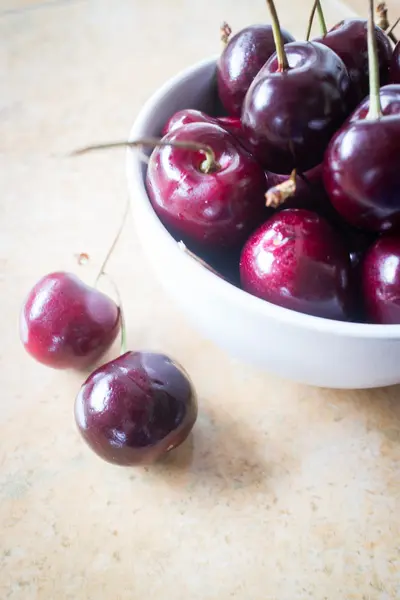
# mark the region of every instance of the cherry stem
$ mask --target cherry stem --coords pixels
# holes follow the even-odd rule
[[[116,285],[113,280],[106,272],[102,271],[99,276],[96,280],[96,284],[100,277],[106,277],[109,281],[113,288],[117,301],[120,313],[121,336],[120,337],[120,355],[126,354],[127,348],[127,342],[126,327],[125,314],[123,309],[121,297],[118,289]]]
[[[109,260],[120,238],[129,212],[130,204],[129,198],[128,197],[123,216],[117,232],[100,268],[94,283],[94,287],[97,287],[101,277],[107,277],[113,288],[116,296],[120,312],[121,335],[120,350],[121,355],[125,353],[127,345],[126,342],[126,326],[125,317],[120,294],[118,288],[111,277],[106,272],[106,268]]]
[[[378,61],[376,35],[374,17],[374,0],[369,0],[368,34],[368,55],[369,77],[370,99],[370,104],[368,113],[366,118],[371,120],[376,119],[376,120],[380,119],[382,115],[382,111],[380,99],[380,87]]]
[[[318,0],[315,0],[314,4],[313,5],[312,10],[309,17],[307,30],[306,37],[306,41],[309,41],[310,36],[316,10]]]
[[[394,36],[393,32],[395,28],[396,28],[400,21],[400,16],[395,22],[386,32],[387,35],[391,38],[394,43],[397,43],[398,39]]]
[[[382,29],[385,31],[389,28],[389,23],[387,14],[388,12],[387,7],[385,2],[381,2],[383,3],[379,3],[376,9],[377,19],[377,25]]]
[[[321,30],[324,37],[327,33],[327,28],[325,19],[322,7],[321,2],[320,0],[317,0],[317,9]]]
[[[230,35],[231,35],[232,31],[231,27],[229,25],[225,20],[221,25],[220,30],[221,37],[221,41],[224,48],[228,44]]]
[[[320,24],[321,32],[324,37],[327,33],[327,28],[325,19],[323,11],[320,0],[315,0],[311,13],[309,18],[307,31],[306,36],[306,41],[309,41],[310,36],[316,10],[318,12],[318,16]]]
[[[281,33],[280,24],[275,5],[273,0],[266,0],[271,14],[272,27],[275,45],[277,54],[278,62],[278,71],[284,71],[289,69],[289,66],[286,53],[284,49],[284,45]]]
[[[296,169],[294,169],[290,175],[289,179],[277,185],[272,187],[267,191],[265,195],[266,201],[266,207],[277,208],[283,204],[286,200],[294,195],[296,191]]]
[[[382,30],[386,32],[387,35],[395,45],[398,41],[396,37],[393,33],[394,28],[398,25],[400,19],[397,19],[394,25],[390,26],[390,23],[388,19],[388,10],[385,2],[381,2],[383,3],[378,4],[376,11],[377,17],[376,23]]]
[[[205,155],[205,159],[200,166],[201,171],[205,174],[211,173],[219,169],[214,152],[211,147],[205,144],[195,142],[173,141],[167,141],[150,137],[137,140],[108,142],[89,146],[73,151],[70,156],[79,156],[94,151],[98,151],[117,148],[128,147],[146,147],[150,148],[163,147],[172,147],[185,149],[191,151],[201,152]]]

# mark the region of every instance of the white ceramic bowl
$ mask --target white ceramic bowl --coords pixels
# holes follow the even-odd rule
[[[148,258],[162,284],[200,331],[234,356],[290,379],[314,385],[335,388],[366,388],[391,385],[400,382],[400,325],[374,325],[339,322],[306,315],[285,309],[252,296],[219,278],[181,250],[155,214],[149,200],[144,183],[146,166],[136,151],[128,150],[126,163],[130,194],[138,235]],[[210,59],[195,65],[168,81],[146,102],[131,130],[130,139],[157,135],[168,118],[175,112],[184,108],[207,109],[215,68],[215,59]]]

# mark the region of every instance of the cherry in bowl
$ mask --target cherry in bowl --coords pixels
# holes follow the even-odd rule
[[[329,319],[346,320],[350,317],[353,306],[352,288],[350,284],[350,262],[348,254],[340,239],[325,219],[313,212],[303,209],[286,209],[274,215],[249,238],[243,249],[240,262],[240,275],[243,289],[256,296],[277,305],[300,312]]]

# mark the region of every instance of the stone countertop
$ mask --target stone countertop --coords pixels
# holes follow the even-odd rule
[[[127,196],[123,151],[72,159],[64,157],[70,150],[87,143],[125,137],[142,103],[162,82],[182,68],[219,50],[219,23],[226,18],[234,29],[269,18],[263,1],[203,0],[72,0],[68,1],[0,0],[0,120],[1,191],[0,282],[1,312],[0,525],[0,600],[135,600],[140,598],[186,600],[304,600],[386,600],[400,597],[400,414],[399,387],[369,391],[334,391],[297,385],[257,371],[235,361],[200,336],[189,325],[161,289],[143,257],[130,218],[108,268],[123,296],[128,322],[128,342],[132,348],[161,350],[175,356],[189,370],[199,393],[200,415],[193,435],[182,448],[159,465],[143,469],[121,469],[102,462],[85,447],[74,426],[72,406],[83,375],[49,370],[35,363],[22,351],[17,332],[18,311],[25,294],[38,277],[53,270],[72,270],[91,283],[119,226]],[[305,31],[310,2],[278,0],[282,24],[299,37]],[[343,2],[324,0],[329,24],[364,8],[365,0]],[[87,252],[90,262],[79,267],[76,255]],[[399,3],[391,2],[393,20],[400,11]]]

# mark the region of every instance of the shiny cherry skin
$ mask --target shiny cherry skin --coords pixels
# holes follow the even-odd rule
[[[363,99],[369,94],[369,79],[368,56],[367,29],[367,20],[359,19],[348,19],[342,21],[332,28],[325,36],[316,38],[314,41],[324,44],[333,50],[343,61],[348,71],[352,84],[355,105]],[[389,80],[389,69],[392,53],[392,46],[389,38],[381,28],[375,26],[379,66],[379,72],[381,85],[387,84]]]
[[[232,134],[247,150],[252,151],[245,136],[242,129],[242,125],[240,119],[236,117],[213,117],[205,113],[205,112],[193,109],[184,109],[177,112],[168,120],[163,129],[162,134],[164,136],[178,129],[184,125],[195,123],[209,123],[221,126]]]
[[[380,99],[382,111],[382,114],[386,116],[396,115],[400,117],[400,84],[390,84],[380,88]],[[361,102],[347,120],[347,123],[352,123],[366,118],[369,110],[370,100],[368,96]]]
[[[50,367],[61,369],[68,368],[83,369],[93,364],[111,345],[120,331],[120,310],[113,300],[98,290],[85,284],[75,275],[64,272],[55,272],[45,276],[37,282],[28,295],[23,305],[20,317],[20,335],[22,343],[29,354],[38,361]]]
[[[183,109],[173,114],[163,127],[162,134],[163,137],[168,134],[176,130],[185,125],[193,123],[208,123],[217,124],[217,119],[213,117],[202,111],[194,109]]]
[[[103,365],[91,374],[81,388],[75,402],[75,420],[81,434],[88,445],[99,456],[110,463],[129,466],[153,463],[167,452],[181,444],[187,437],[196,421],[198,409],[195,392],[188,376],[180,366],[165,355],[145,352],[127,352],[116,359]]]
[[[217,80],[219,96],[221,101],[229,115],[240,117],[243,103],[246,93],[255,77],[262,67],[275,52],[275,44],[271,25],[255,25],[244,28],[232,37],[223,51],[217,63]],[[294,42],[293,36],[287,31],[282,29],[283,44]]]
[[[369,322],[380,324],[400,324],[400,238],[388,235],[384,235],[368,250],[362,265],[362,288],[366,313]]]
[[[344,121],[350,111],[350,79],[343,61],[329,48],[321,44],[296,42],[285,45],[285,49],[290,69],[283,72],[279,70],[277,56],[273,55],[260,71],[249,88],[243,105],[242,118],[243,130],[254,150],[255,156],[266,169],[278,173],[290,173],[294,167],[302,171],[310,169],[322,162],[323,154],[330,139]]]
[[[250,237],[243,248],[240,263],[241,280],[243,289],[256,296],[277,305],[300,312],[329,319],[346,320],[349,316],[352,303],[350,281],[350,267],[348,255],[339,238],[325,219],[313,212],[302,209],[288,209],[275,214]]]
[[[346,124],[332,139],[325,154],[323,169],[324,184],[333,206],[343,219],[355,227],[377,232],[396,230],[400,228],[400,172],[398,161],[400,150],[400,85],[390,85],[380,89],[384,116],[378,120],[369,120],[365,118],[368,112],[369,99],[365,100],[357,109]]]
[[[216,125],[208,123],[192,123],[180,128],[164,137],[165,141],[195,142],[208,145],[214,152],[217,164],[214,171],[205,174],[202,169],[205,157],[203,152],[171,147],[156,148],[152,154],[148,166],[146,182],[149,195],[153,208],[161,220],[176,238],[180,239],[194,252],[204,251],[230,250],[243,243],[251,231],[260,224],[268,213],[265,203],[266,180],[262,169],[257,162],[229,132]]]
[[[393,53],[390,66],[390,83],[400,84],[400,42],[398,42],[395,47]]]

